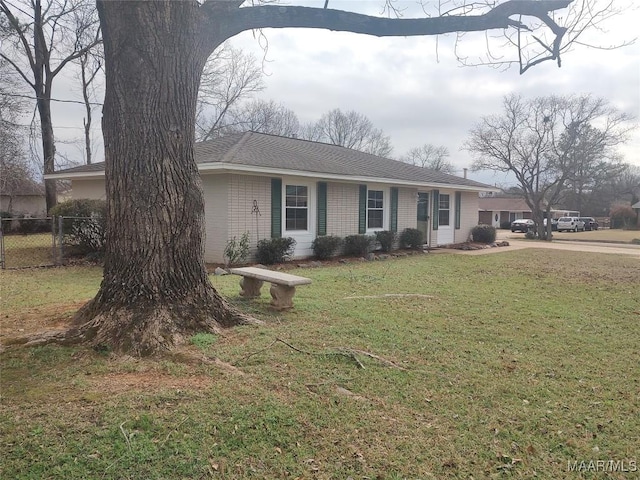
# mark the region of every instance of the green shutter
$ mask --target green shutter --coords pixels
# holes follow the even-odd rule
[[[359,185],[359,199],[358,234],[366,234],[366,221],[367,199],[367,185]]]
[[[393,233],[398,231],[398,187],[392,187],[391,190],[390,218],[390,229]]]
[[[433,220],[433,231],[438,230],[439,222],[439,190],[433,190],[432,192],[433,212],[433,216],[432,214]]]
[[[272,178],[271,181],[271,238],[280,238],[282,235],[282,180],[278,178]]]
[[[327,182],[317,182],[317,235],[322,236],[327,234]]]
[[[455,192],[455,229],[460,229],[461,225],[461,192]]]

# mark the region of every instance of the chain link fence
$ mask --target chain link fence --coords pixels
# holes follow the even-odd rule
[[[0,222],[0,268],[5,269],[13,269],[61,265],[66,263],[71,259],[99,256],[104,249],[104,220],[99,217],[48,217],[46,218],[3,218]]]

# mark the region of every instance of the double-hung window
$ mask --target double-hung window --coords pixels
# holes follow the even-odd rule
[[[450,195],[446,194],[439,194],[439,226],[450,226]]]
[[[384,192],[381,190],[368,190],[367,203],[367,229],[382,229],[384,220]]]
[[[285,229],[288,231],[295,231],[308,230],[308,186],[290,185],[286,185],[285,214]]]

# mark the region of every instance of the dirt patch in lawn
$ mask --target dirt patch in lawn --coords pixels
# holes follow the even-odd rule
[[[89,299],[70,303],[62,304],[44,305],[14,312],[8,311],[2,312],[2,319],[0,323],[0,341],[10,338],[19,337],[47,330],[63,330],[69,327],[74,314],[80,308],[89,300]]]
[[[210,387],[214,382],[213,377],[202,375],[188,375],[179,376],[162,374],[157,371],[150,371],[148,372],[120,373],[113,373],[101,376],[96,376],[86,377],[86,381],[90,389],[99,392],[109,392],[110,396],[135,391],[142,391],[146,392],[168,390],[198,390]]]

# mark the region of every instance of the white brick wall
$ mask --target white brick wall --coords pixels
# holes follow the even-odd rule
[[[417,224],[417,189],[413,188],[406,188],[400,187],[398,193],[398,221],[397,225],[398,233],[399,234],[406,228],[416,228]]]
[[[454,242],[459,243],[466,242],[469,238],[471,231],[478,223],[478,213],[479,209],[478,194],[477,192],[461,192],[461,216],[460,229],[455,230],[455,237]]]
[[[205,200],[205,261],[219,264],[224,261],[223,252],[228,240],[235,236],[238,240],[246,230],[250,232],[251,255],[254,255],[257,240],[271,237],[271,177],[233,174],[204,174],[202,178]],[[358,234],[359,185],[355,183],[345,183],[327,182],[327,235],[343,236]],[[476,192],[461,192],[461,228],[454,231],[454,239],[456,243],[468,240],[471,230],[478,222],[478,196]],[[417,205],[416,201],[417,189],[409,187],[399,187],[398,202],[398,233],[407,228],[416,228]],[[72,198],[105,199],[104,179],[72,180]],[[440,190],[451,195],[452,205],[451,220],[453,226],[455,221],[454,191]],[[436,246],[438,242],[438,231],[431,231],[430,246]],[[252,214],[255,199],[260,215]],[[390,203],[389,189],[386,189],[385,202]],[[433,215],[433,206],[430,201],[429,216]]]
[[[353,235],[358,233],[359,190],[359,184],[335,183],[330,182],[327,186],[327,235],[334,235],[342,237],[349,235]]]
[[[212,263],[223,263],[223,253],[228,240],[228,211],[227,204],[230,179],[231,175],[203,175],[202,178],[205,206],[205,261]]]
[[[106,190],[104,177],[99,179],[72,180],[71,185],[72,183],[71,197],[74,199],[106,199]]]

